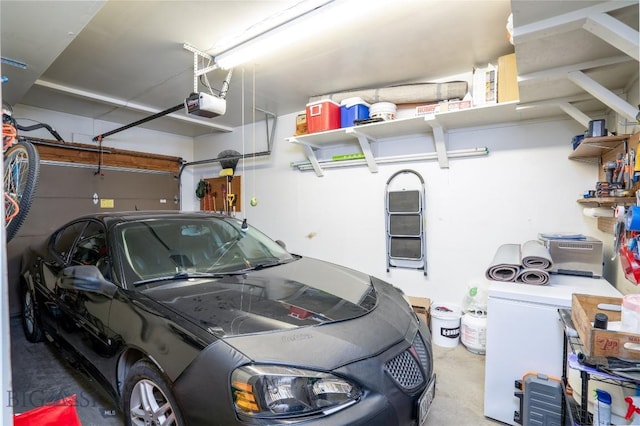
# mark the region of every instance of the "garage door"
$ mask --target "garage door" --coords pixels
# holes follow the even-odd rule
[[[17,234],[7,246],[8,277],[10,310],[10,314],[18,314],[21,310],[18,290],[20,263],[23,251],[31,244],[40,241],[60,226],[72,219],[81,215],[96,212],[139,210],[179,210],[179,182],[176,176],[180,160],[172,156],[164,166],[144,169],[117,166],[123,162],[103,153],[103,158],[93,157],[80,149],[72,152],[67,147],[62,155],[58,149],[52,152],[50,146],[36,144],[41,157],[40,174],[37,191],[27,217]],[[155,156],[137,153],[142,156],[137,160],[139,166],[146,166],[150,161],[140,161],[140,158],[150,159]],[[124,152],[128,162],[136,163],[136,154]],[[122,151],[118,151],[118,155],[122,155]]]

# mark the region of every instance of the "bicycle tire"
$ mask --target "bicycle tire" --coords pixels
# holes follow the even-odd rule
[[[30,208],[37,188],[40,168],[39,153],[31,142],[23,140],[15,144],[6,151],[4,155],[4,192],[14,199],[18,205],[18,214],[11,220],[5,224],[6,230],[6,241],[10,242],[24,222]],[[6,211],[8,207],[5,201],[5,218],[10,217],[11,212]]]

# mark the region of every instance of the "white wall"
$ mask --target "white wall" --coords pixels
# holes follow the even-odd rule
[[[13,107],[13,114],[19,123],[26,126],[36,124],[31,120],[48,124],[56,130],[65,141],[97,145],[99,143],[91,141],[94,136],[122,127],[122,124],[103,121],[19,104]],[[180,157],[187,161],[193,161],[193,138],[145,129],[141,127],[134,127],[104,139],[103,146],[119,149],[145,152]],[[181,194],[191,194],[195,191],[191,170],[185,170],[182,180]],[[54,139],[46,129],[41,129],[34,131],[20,133],[27,136],[49,139]]]
[[[435,161],[380,165],[379,173],[370,173],[366,167],[326,170],[323,178],[311,172],[299,172],[290,166],[290,162],[306,160],[301,147],[285,141],[295,129],[295,114],[279,117],[271,155],[238,162],[236,174],[243,176],[243,211],[237,214],[275,238],[284,240],[291,251],[346,265],[390,281],[411,295],[429,297],[433,300],[459,302],[470,282],[484,282],[484,273],[499,246],[505,243],[522,243],[537,236],[539,232],[581,232],[605,241],[607,260],[611,255],[612,235],[598,231],[595,219],[583,216],[577,200],[585,190],[593,188],[597,177],[597,166],[569,159],[571,137],[585,130],[574,121],[563,116],[553,120],[512,123],[491,127],[451,130],[448,135],[448,150],[487,146],[490,153],[485,157],[451,159],[449,169],[440,169]],[[428,277],[416,270],[394,269],[387,273],[384,201],[387,180],[395,172],[407,167],[423,175],[426,187]],[[103,144],[110,147],[178,156],[188,161],[216,158],[221,151],[231,148],[248,154],[267,150],[264,121],[227,134],[209,135],[195,139],[138,128],[132,128],[108,138]],[[55,127],[65,140],[89,143],[93,135],[117,128],[118,124],[18,105],[13,109],[16,117],[45,122]],[[219,163],[187,167],[182,176],[182,210],[196,210],[200,207],[194,189],[200,178],[219,176]],[[381,141],[376,148],[380,155],[433,150],[431,136]],[[636,291],[625,283],[617,262],[608,262],[604,274],[625,292]],[[29,134],[35,137],[49,138],[48,132],[40,130]],[[254,196],[259,200],[256,207],[249,207],[249,199]]]
[[[353,267],[394,283],[410,295],[423,296],[442,301],[460,302],[469,282],[484,281],[484,274],[498,247],[505,243],[522,243],[537,236],[539,232],[580,232],[600,238],[611,238],[597,231],[595,219],[584,217],[577,201],[585,190],[594,188],[598,168],[592,164],[568,160],[572,137],[585,131],[575,121],[562,117],[556,120],[507,124],[493,127],[449,131],[449,150],[486,146],[490,152],[489,156],[450,160],[450,169],[440,169],[435,161],[380,165],[379,173],[370,173],[366,167],[325,170],[325,177],[318,177],[312,172],[300,172],[290,166],[291,162],[306,159],[301,148],[284,140],[292,134],[295,127],[295,114],[279,117],[272,155],[265,158],[249,159],[238,164],[236,174],[243,176],[243,198],[257,197],[259,204],[237,214],[275,238],[284,240],[291,251]],[[417,270],[393,269],[387,274],[384,199],[387,180],[394,172],[406,168],[416,170],[426,181],[428,276]],[[214,158],[224,149],[244,150],[240,130],[231,134],[201,137],[195,140],[194,155],[196,159]],[[429,136],[380,142],[379,152],[384,155],[421,146],[432,152],[432,140]],[[217,176],[220,168],[217,164],[194,168],[194,179]],[[264,122],[256,125],[256,151],[266,150]],[[253,153],[253,126],[245,126],[244,153]],[[193,209],[197,208],[197,199],[192,195]]]

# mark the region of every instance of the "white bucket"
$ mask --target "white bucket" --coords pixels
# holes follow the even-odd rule
[[[394,103],[388,102],[378,102],[371,105],[369,109],[369,116],[372,118],[381,118],[385,121],[394,120],[396,117],[397,107]]]
[[[471,352],[478,354],[485,354],[486,350],[486,336],[487,318],[485,313],[470,311],[462,315],[461,322],[461,341],[466,348]]]
[[[456,347],[460,340],[461,309],[459,305],[448,303],[433,303],[430,311],[431,315],[432,337],[432,342],[436,345],[444,347]]]

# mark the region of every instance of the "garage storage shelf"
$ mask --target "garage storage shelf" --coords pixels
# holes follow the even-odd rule
[[[623,135],[588,138],[584,138],[580,144],[576,148],[569,156],[569,159],[582,160],[590,162],[599,163],[602,156],[614,150],[622,149],[625,142],[632,136],[628,134]]]
[[[638,134],[623,134],[619,135],[585,138],[581,142],[567,157],[572,160],[582,161],[600,166],[609,161],[615,160],[618,154],[626,154],[632,149],[637,150],[638,142],[640,138]],[[636,196],[620,196],[618,197],[599,197],[581,198],[576,201],[584,207],[605,207],[628,206],[636,204]],[[597,217],[597,228],[606,233],[613,234],[617,220],[615,217]],[[606,179],[604,170],[600,167],[598,181],[605,181]],[[634,183],[631,189],[635,191],[638,187],[638,183]]]
[[[285,139],[289,142],[302,145],[314,171],[319,176],[323,176],[323,169],[316,155],[318,150],[351,144],[357,144],[364,155],[365,163],[371,172],[378,172],[378,163],[371,149],[371,143],[379,140],[395,138],[406,136],[432,134],[434,139],[435,154],[441,168],[448,168],[448,158],[456,155],[450,155],[446,149],[446,129],[484,126],[520,120],[520,113],[516,110],[517,101],[515,101],[455,111],[451,111],[424,116],[386,121],[292,137]],[[397,162],[406,161],[406,157],[398,156]],[[340,161],[341,164],[350,165],[347,161]],[[486,149],[478,151],[486,154]]]

